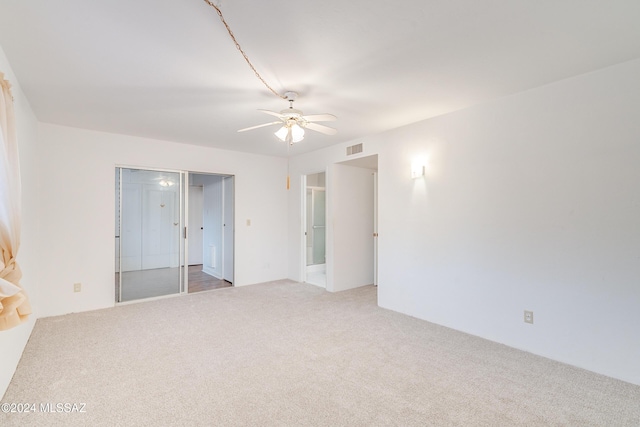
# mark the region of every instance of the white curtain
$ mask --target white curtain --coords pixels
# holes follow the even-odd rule
[[[31,313],[31,309],[28,298],[20,286],[19,282],[22,276],[21,271],[16,261],[19,246],[20,232],[20,178],[19,163],[12,95],[10,83],[4,79],[4,75],[0,71],[0,85],[2,90],[0,94],[0,257],[0,331],[10,329],[23,323]]]

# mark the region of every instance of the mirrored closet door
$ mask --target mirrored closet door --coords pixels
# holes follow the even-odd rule
[[[184,227],[183,213],[184,205],[184,178],[181,172],[124,168],[116,168],[116,302],[123,302],[180,293],[183,288],[184,248],[182,234]]]

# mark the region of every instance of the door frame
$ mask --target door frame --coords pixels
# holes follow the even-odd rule
[[[223,224],[222,237],[222,279],[233,285],[235,278],[235,175],[222,176],[222,220]],[[231,225],[227,227],[227,209],[230,209],[230,213]],[[231,238],[231,248],[227,248],[227,239]],[[228,258],[231,257],[230,267],[231,273],[228,272]],[[228,179],[230,188],[227,188],[227,181]],[[231,194],[229,196],[227,193],[229,189]]]
[[[201,204],[200,215],[202,217],[204,210],[204,206],[202,206],[203,198],[203,186],[196,186],[189,184],[188,189],[187,204],[186,202],[188,216],[186,216],[187,234],[187,252],[191,252],[189,248],[194,249],[189,239],[195,237],[193,228],[190,222],[192,218],[191,214],[196,212],[191,212],[192,202],[196,202],[195,193],[193,195],[194,197],[192,201],[192,192],[198,187],[200,194],[199,196]],[[189,257],[186,258],[187,262],[187,268],[192,265],[201,264],[204,262],[203,239],[203,230],[201,226],[200,235],[201,242],[200,247],[200,260],[194,260]],[[198,229],[194,231],[198,234]]]
[[[379,254],[378,245],[378,171],[373,172],[374,188],[374,208],[373,206],[374,224],[373,234],[374,240],[374,272],[373,285],[377,287],[378,285],[378,252]]]

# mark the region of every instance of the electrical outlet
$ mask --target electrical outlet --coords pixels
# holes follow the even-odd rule
[[[82,284],[80,283],[74,283],[74,292],[81,292]]]
[[[533,313],[534,312],[525,310],[524,313],[524,322],[526,323],[533,324]]]

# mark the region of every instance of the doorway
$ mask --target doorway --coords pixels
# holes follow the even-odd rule
[[[233,187],[234,177],[227,175],[196,173],[189,172],[188,216],[189,220],[187,227],[188,253],[187,289],[190,293],[233,286],[234,268],[234,206]]]
[[[234,177],[223,177],[223,206],[222,210],[223,214],[223,232],[222,241],[223,268],[222,279],[232,284],[234,280],[234,244],[233,246],[235,232],[234,209]]]
[[[305,252],[304,256],[305,262],[305,282],[326,288],[326,175],[324,171],[319,173],[311,174],[304,177],[304,187],[305,191],[303,204],[305,208],[305,232]]]

